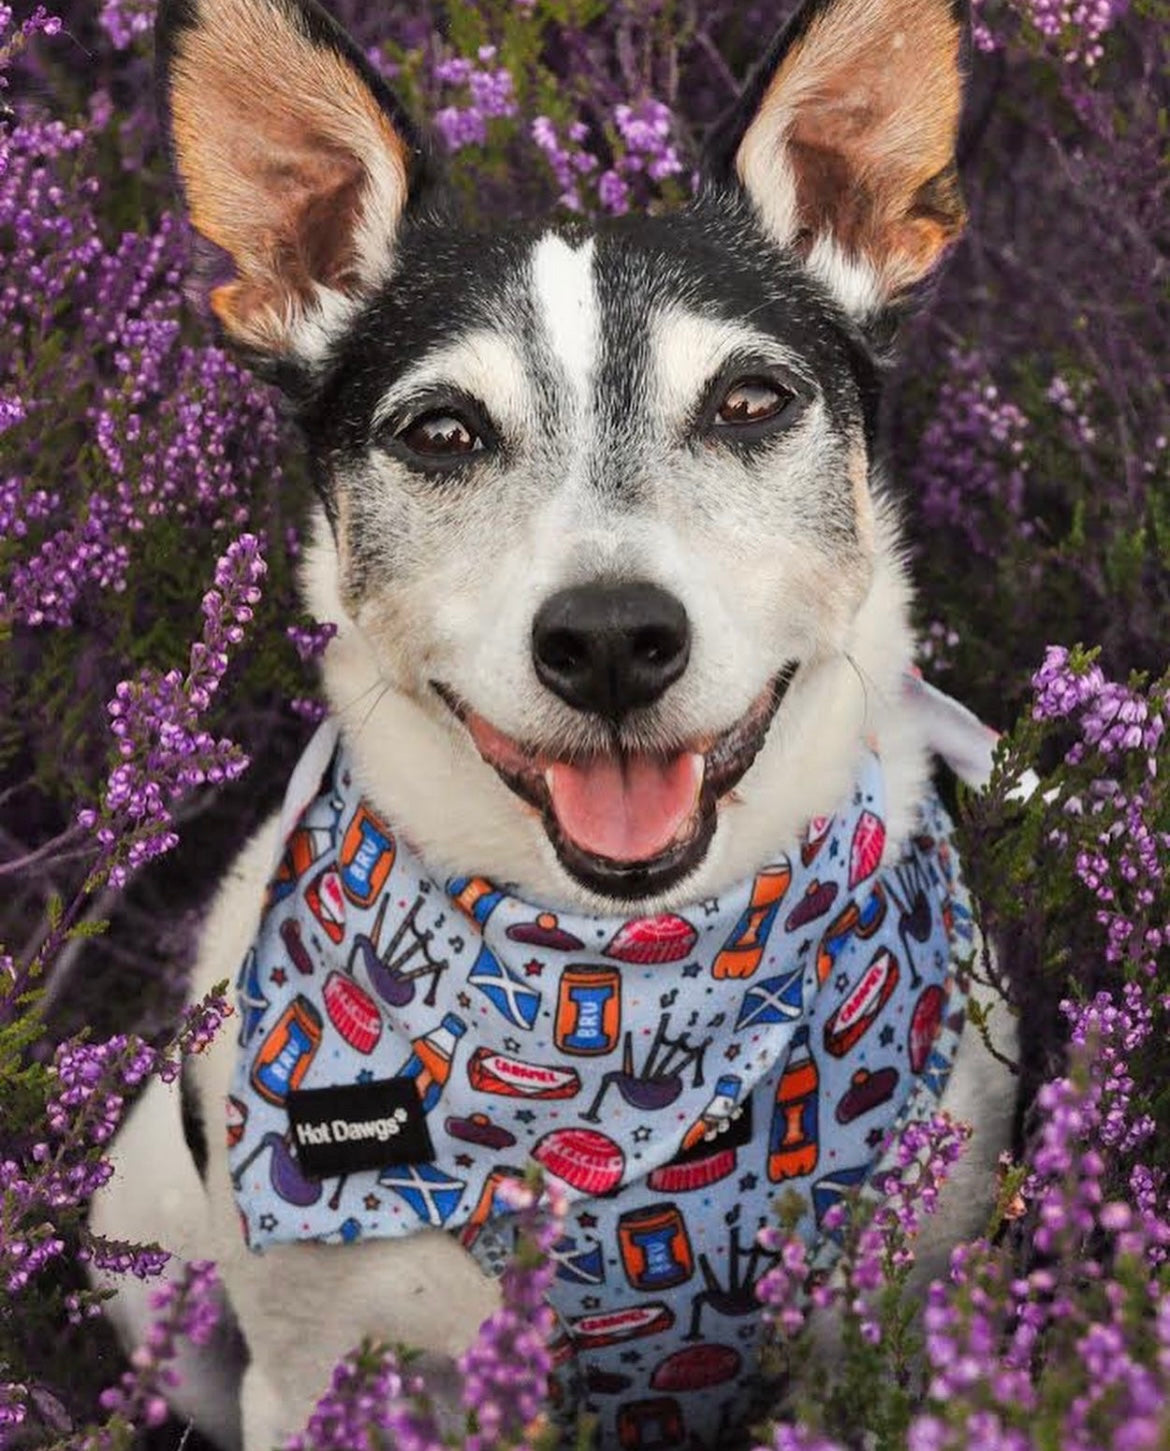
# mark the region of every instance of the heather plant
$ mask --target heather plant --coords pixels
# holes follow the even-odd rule
[[[1163,0],[980,0],[960,161],[972,224],[935,291],[903,330],[885,401],[890,460],[914,540],[926,671],[1008,731],[987,793],[960,801],[965,866],[998,957],[973,963],[976,1030],[993,1014],[1020,1013],[1029,1129],[984,1238],[956,1250],[949,1277],[920,1297],[912,1276],[915,1233],[966,1138],[963,1127],[938,1118],[889,1145],[882,1188],[831,1223],[842,1256],[832,1271],[781,1223],[768,1237],[780,1258],[763,1291],[775,1324],[781,1419],[759,1437],[778,1451],[870,1444],[919,1451],[1170,1445],[1166,1021],[1170,943],[1166,640],[1170,635],[1170,421],[1166,386],[1168,9]],[[212,1266],[168,1267],[164,1248],[99,1242],[84,1229],[84,1201],[109,1173],[108,1144],[134,1093],[151,1074],[171,1076],[231,1009],[221,996],[181,1009],[193,924],[218,870],[274,801],[319,707],[310,670],[333,628],[300,612],[294,586],[309,490],[276,397],[215,343],[202,298],[209,270],[175,210],[150,99],[152,0],[70,0],[54,13],[0,9],[0,1029],[0,1445],[88,1448],[180,1443],[164,1403],[178,1345],[211,1335],[219,1311]],[[785,5],[531,0],[369,5],[342,0],[334,8],[413,111],[433,117],[438,158],[468,209],[597,214],[670,206],[688,195],[704,129],[732,98]],[[338,1447],[539,1446],[553,1436],[541,1397],[551,1357],[541,1298],[557,1216],[525,1203],[523,1246],[504,1283],[505,1304],[463,1362],[465,1424],[442,1424],[406,1350],[356,1347],[294,1447]],[[81,1277],[83,1263],[158,1281],[155,1330],[127,1366],[100,1329],[100,1297]],[[831,1365],[816,1351],[826,1311],[840,1316],[840,1355]]]

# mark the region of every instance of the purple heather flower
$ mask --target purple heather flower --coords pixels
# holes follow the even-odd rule
[[[493,66],[497,53],[493,46],[482,46],[477,53],[478,65],[463,57],[448,58],[436,64],[432,72],[434,79],[447,86],[466,86],[470,94],[470,103],[466,105],[448,105],[435,113],[434,124],[449,150],[455,152],[469,145],[484,145],[487,140],[487,123],[492,119],[514,117],[517,113],[512,75],[505,67]]]
[[[243,534],[216,563],[215,587],[203,597],[203,638],[191,645],[188,673],[144,671],[137,680],[120,682],[107,708],[122,761],[109,772],[101,816],[89,809],[79,815],[79,824],[93,831],[107,854],[109,881],[119,886],[136,867],[176,845],[177,837],[172,828],[171,805],[195,786],[238,778],[247,767],[247,757],[232,741],[215,739],[199,725],[227,669],[229,648],[239,644],[260,596],[260,583],[267,569],[256,537]]]
[[[1029,533],[1032,524],[1024,515],[1024,485],[1029,466],[1024,450],[1030,429],[1028,419],[989,376],[983,357],[953,349],[948,356],[948,378],[940,390],[935,414],[923,433],[912,470],[924,518],[935,529],[960,529],[970,546],[981,554],[991,554],[994,541],[983,536],[977,521],[988,505],[1004,513],[1022,533]]]
[[[98,21],[117,51],[128,49],[141,37],[150,33],[153,27],[157,5],[155,0],[102,0]]]

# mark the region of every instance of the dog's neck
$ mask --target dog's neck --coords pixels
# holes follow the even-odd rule
[[[749,879],[680,913],[597,915],[554,911],[480,875],[438,880],[393,822],[382,820],[363,798],[333,722],[320,728],[290,780],[281,827],[282,847],[261,924],[239,975],[241,1048],[231,1089],[236,1135],[233,1175],[254,1248],[338,1231],[394,1238],[431,1225],[474,1230],[489,1213],[502,1162],[510,1175],[530,1155],[563,1181],[575,1199],[657,1189],[654,1173],[696,1151],[708,1157],[752,1100],[757,1135],[742,1139],[749,1160],[770,1143],[767,1178],[757,1173],[761,1224],[774,1184],[805,1176],[819,1161],[816,1122],[823,1119],[824,1167],[855,1165],[860,1183],[884,1132],[924,1088],[932,1103],[949,1069],[955,1024],[941,1054],[935,1041],[964,1000],[953,970],[970,945],[970,915],[944,813],[928,795],[918,830],[894,867],[883,867],[884,793],[881,759],[869,752],[845,797]],[[828,1116],[796,1104],[815,1091],[849,1130],[829,1137]],[[303,1151],[295,1183],[283,1152],[291,1127]],[[385,1190],[403,1199],[411,1212],[378,1210]],[[339,1181],[328,1200],[300,1174]]]

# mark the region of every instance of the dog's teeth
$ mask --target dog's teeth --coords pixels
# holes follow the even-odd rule
[[[694,777],[693,786],[693,807],[698,806],[706,768],[706,761],[703,754],[696,752],[691,752],[688,757]]]

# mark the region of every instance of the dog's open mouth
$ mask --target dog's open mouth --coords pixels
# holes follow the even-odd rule
[[[715,830],[719,803],[732,791],[755,760],[796,669],[794,663],[780,672],[733,725],[716,736],[688,742],[673,752],[655,754],[617,749],[584,757],[558,758],[528,747],[507,736],[461,702],[448,688],[434,682],[435,690],[466,727],[481,756],[517,796],[541,813],[544,827],[563,867],[581,883],[598,894],[627,900],[650,897],[670,889],[692,872],[704,858]]]

